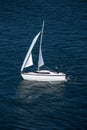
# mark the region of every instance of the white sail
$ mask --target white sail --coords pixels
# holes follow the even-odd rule
[[[39,54],[38,67],[38,71],[39,70],[39,66],[40,67],[44,65],[44,60],[43,59],[41,46],[42,44],[42,40],[44,27],[44,20],[43,22],[42,28],[41,35],[40,43]]]
[[[39,54],[38,67],[38,68],[44,65],[44,61],[43,60],[41,47],[40,46]]]
[[[27,53],[21,68],[21,72],[22,72],[24,68],[29,66],[33,65],[32,54],[31,56],[32,50],[41,32],[39,32],[33,40]]]
[[[31,52],[30,56],[25,65],[25,67],[28,67],[33,65],[32,53]]]

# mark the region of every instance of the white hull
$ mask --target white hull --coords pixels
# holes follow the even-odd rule
[[[33,73],[29,72],[31,73],[22,73],[21,75],[24,80],[33,81],[48,81],[49,82],[50,81],[63,82],[67,81],[66,76],[65,74],[61,73],[56,73],[55,75],[55,72],[52,76],[52,74],[48,75],[50,74],[46,75],[41,74],[43,75],[39,74]]]

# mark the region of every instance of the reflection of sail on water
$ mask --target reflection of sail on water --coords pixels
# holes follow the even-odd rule
[[[40,34],[40,31],[36,36],[32,42],[32,43],[28,51],[23,63],[21,69],[22,72],[25,67],[29,67],[29,66],[33,65],[32,52],[32,50]]]

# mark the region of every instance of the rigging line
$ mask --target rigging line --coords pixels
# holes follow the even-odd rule
[[[56,71],[50,68],[45,65],[44,66],[51,71],[56,72]]]
[[[36,70],[38,68],[34,65],[33,65]]]

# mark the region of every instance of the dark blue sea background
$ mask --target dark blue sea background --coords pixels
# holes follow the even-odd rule
[[[0,0],[0,130],[87,130],[87,0]],[[43,40],[42,48],[45,65],[55,70],[57,66],[57,71],[66,73],[69,80],[65,83],[60,84],[51,82],[47,83],[35,82],[24,81],[20,74],[20,69],[25,56],[30,45],[32,41],[36,34],[40,31],[42,25],[43,19],[45,22],[45,26]],[[33,57],[35,59],[37,59],[38,52],[38,48],[39,40],[34,48]],[[35,60],[35,64],[37,67],[37,60]]]

